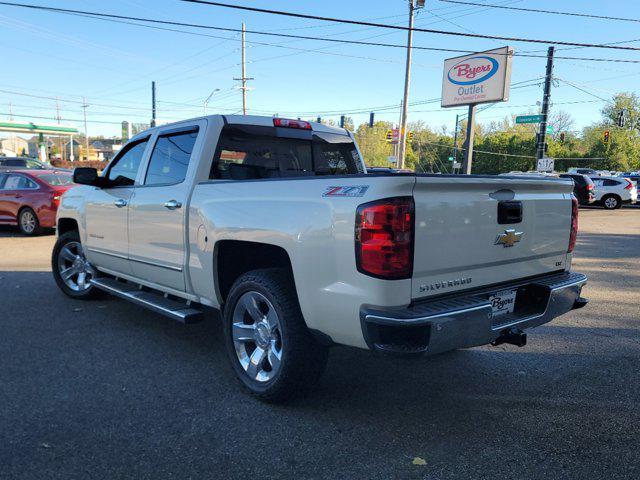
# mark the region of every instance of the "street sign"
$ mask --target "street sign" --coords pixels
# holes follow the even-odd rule
[[[536,171],[541,172],[553,172],[555,166],[555,162],[553,158],[545,157],[542,158],[537,160],[537,166]]]
[[[546,132],[548,134],[552,134],[554,133],[554,129],[553,125],[547,125]]]
[[[388,161],[393,164],[396,164],[398,159],[398,157],[396,156],[388,156]]]
[[[542,122],[543,116],[541,115],[522,115],[520,116],[516,116],[516,124],[538,123]]]
[[[481,103],[507,101],[509,97],[511,67],[513,56],[513,48],[507,46],[496,49],[448,59],[444,63],[441,107],[448,107],[464,105],[473,105]]]
[[[456,162],[454,161],[452,165],[453,168],[456,169],[461,167],[461,163],[460,162]]]

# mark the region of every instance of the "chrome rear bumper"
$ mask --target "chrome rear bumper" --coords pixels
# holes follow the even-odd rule
[[[364,338],[371,349],[385,353],[408,355],[441,353],[450,350],[494,343],[501,333],[514,328],[522,330],[541,325],[573,309],[583,307],[587,301],[580,296],[582,288],[587,281],[587,277],[581,273],[563,272],[555,274],[491,287],[414,304],[404,308],[380,308],[365,306],[361,309],[361,320]],[[496,291],[517,289],[515,312],[510,314],[493,318],[489,296]]]

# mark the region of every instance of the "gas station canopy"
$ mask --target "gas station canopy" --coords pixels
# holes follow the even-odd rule
[[[28,123],[6,122],[0,122],[0,131],[38,134],[55,135],[73,135],[78,133],[78,129],[59,125],[40,125],[29,122]]]

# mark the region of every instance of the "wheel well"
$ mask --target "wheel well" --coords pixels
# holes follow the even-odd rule
[[[618,199],[618,200],[622,200],[621,199],[620,195],[619,195],[615,193],[608,193],[603,196],[603,200],[609,197],[614,197]]]
[[[290,258],[284,249],[274,245],[245,241],[224,240],[217,243],[215,260],[218,290],[222,301],[224,303],[233,284],[237,278],[248,271],[265,268],[283,268],[293,278]]]
[[[57,232],[58,236],[59,236],[70,231],[78,231],[78,225],[76,220],[68,218],[62,218],[58,220],[57,228]]]

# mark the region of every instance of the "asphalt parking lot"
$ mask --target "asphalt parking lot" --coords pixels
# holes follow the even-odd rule
[[[574,269],[591,277],[584,292],[591,304],[530,332],[528,345],[473,348],[417,361],[398,360],[348,348],[334,348],[324,379],[311,395],[284,406],[265,405],[242,393],[226,361],[220,326],[216,318],[187,328],[117,299],[81,303],[64,297],[57,289],[49,271],[49,256],[55,237],[23,238],[8,228],[0,231],[0,479],[84,478],[330,478],[334,479],[409,478],[458,479],[462,478],[629,479],[640,477],[640,209],[612,211],[582,209]]]

